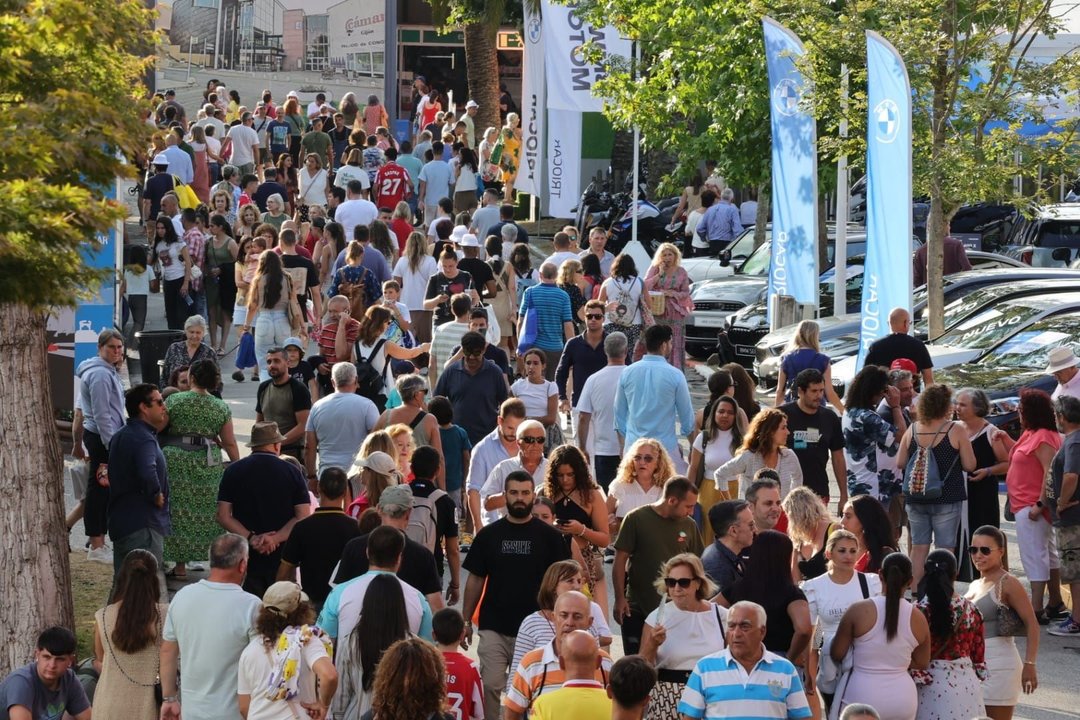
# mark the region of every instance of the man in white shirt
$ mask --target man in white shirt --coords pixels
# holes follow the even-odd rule
[[[342,225],[347,242],[353,240],[355,228],[360,225],[369,226],[378,216],[378,209],[375,204],[363,197],[364,185],[358,180],[350,180],[347,186],[347,200],[336,208],[334,217],[336,222]]]
[[[578,425],[578,446],[594,464],[595,477],[606,493],[610,484],[616,476],[623,452],[621,439],[615,430],[614,405],[619,380],[626,367],[625,361],[628,348],[626,336],[620,332],[612,332],[604,339],[604,351],[608,361],[607,366],[590,376],[584,384],[577,408],[579,414]]]
[[[177,177],[186,184],[190,184],[194,178],[194,171],[191,157],[184,150],[179,147],[179,139],[175,133],[171,131],[166,134],[166,148],[161,154],[165,156],[169,162],[168,166],[169,172]]]
[[[319,115],[322,107],[326,102],[326,95],[323,93],[318,93],[315,98],[316,99],[307,106],[307,117],[310,119]]]
[[[474,100],[469,100],[466,104],[466,113],[462,116],[461,121],[465,123],[468,148],[477,148],[476,142],[474,118],[479,108],[479,104]]]
[[[1052,400],[1064,395],[1080,398],[1080,370],[1077,366],[1080,361],[1076,357],[1071,348],[1067,346],[1061,346],[1050,351],[1048,359],[1049,363],[1046,372],[1054,376],[1058,383],[1052,394]]]
[[[222,144],[222,151],[227,152],[229,147],[233,148],[230,163],[237,167],[242,175],[258,173],[261,181],[261,166],[256,167],[260,144],[258,134],[253,128],[253,117],[251,113],[244,113],[241,119],[241,124],[230,128]]]
[[[480,498],[485,510],[490,513],[496,513],[497,517],[503,517],[506,509],[506,499],[503,493],[506,479],[512,472],[523,471],[531,475],[537,485],[543,484],[548,465],[547,460],[542,453],[546,437],[546,432],[543,425],[535,419],[526,419],[518,425],[516,433],[518,445],[518,453],[513,457],[498,463],[491,471],[480,492]]]
[[[195,125],[203,127],[212,126],[215,128],[215,136],[220,139],[224,137],[228,129],[225,124],[214,116],[216,108],[213,104],[208,103],[203,107],[206,117],[197,121]]]
[[[210,572],[208,578],[182,588],[169,605],[163,628],[160,652],[160,675],[163,701],[160,716],[162,720],[180,720],[181,704],[176,682],[178,658],[184,682],[182,701],[184,717],[212,720],[233,720],[240,715],[237,694],[237,668],[241,654],[256,631],[255,620],[261,604],[259,598],[242,590],[241,586],[248,566],[248,541],[239,535],[226,533],[217,537],[210,547]]]
[[[590,231],[588,239],[589,248],[580,252],[578,256],[582,260],[590,254],[595,255],[599,262],[601,273],[604,278],[610,277],[611,270],[614,260],[614,255],[605,249],[607,240],[606,232],[601,227],[595,227]]]
[[[570,236],[566,233],[560,231],[553,236],[553,244],[554,252],[544,262],[553,264],[557,269],[568,259],[578,260],[580,255],[572,250]]]

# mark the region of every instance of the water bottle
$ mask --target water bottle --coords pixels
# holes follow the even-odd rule
[[[182,296],[185,302],[189,308],[193,307],[194,301],[190,294]]]

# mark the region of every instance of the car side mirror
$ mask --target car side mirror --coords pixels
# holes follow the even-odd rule
[[[1053,261],[1060,262],[1068,264],[1071,259],[1071,249],[1066,247],[1059,247],[1052,250],[1051,257]]]
[[[726,249],[720,252],[718,256],[719,261],[722,267],[728,267],[731,263],[731,254],[730,250]]]

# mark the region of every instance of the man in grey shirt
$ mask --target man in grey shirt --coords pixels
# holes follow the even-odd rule
[[[349,469],[358,448],[377,423],[378,411],[372,401],[356,393],[357,383],[356,366],[350,362],[338,362],[332,367],[331,378],[336,392],[314,403],[306,421],[305,467],[309,485],[328,467],[337,467],[345,470]],[[319,455],[316,465],[316,451]]]

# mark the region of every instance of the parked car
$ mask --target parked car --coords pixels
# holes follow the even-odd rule
[[[1067,267],[1080,256],[1080,204],[1066,203],[1041,207],[1032,218],[1019,217],[1008,238],[1006,253],[1033,267]]]
[[[686,333],[687,352],[693,357],[704,358],[716,350],[720,331],[724,328],[732,315],[747,305],[764,299],[768,283],[768,271],[771,260],[771,240],[754,249],[734,274],[727,277],[694,283],[691,288],[691,298],[694,303],[694,312],[687,318]],[[847,258],[865,254],[865,228],[850,226],[847,241]],[[830,226],[829,242],[827,253],[827,269],[833,267],[835,242],[834,228]],[[744,242],[745,234],[738,239],[732,247],[738,251],[740,242]],[[748,347],[752,358],[753,344]],[[698,259],[691,259],[684,262],[691,263]]]
[[[947,312],[950,305],[982,288],[994,286],[1010,287],[1014,284],[1037,280],[1060,280],[1070,279],[1080,283],[1080,271],[1043,268],[1017,267],[994,268],[992,264],[987,268],[955,273],[944,278],[944,296]],[[837,317],[819,318],[821,349],[836,362],[857,352],[860,332],[859,307],[854,307],[851,313]],[[795,332],[795,324],[764,335],[756,344],[752,371],[760,387],[767,390],[775,387],[781,354]],[[927,291],[926,286],[921,286],[913,292],[913,335],[925,340],[928,336]],[[969,252],[969,256],[977,257],[984,256],[992,263],[1003,256],[988,253]],[[1006,258],[1010,263],[1018,261]]]
[[[1016,297],[994,303],[959,323],[927,345],[935,371],[977,361],[999,347],[1010,348],[1012,353],[1025,353],[1028,347],[1034,348],[1047,337],[1061,344],[1067,336],[1056,329],[1056,323],[1066,315],[1073,313],[1080,314],[1080,292],[1049,292],[1045,294]],[[856,356],[852,355],[832,364],[833,383],[840,395],[855,374]]]

